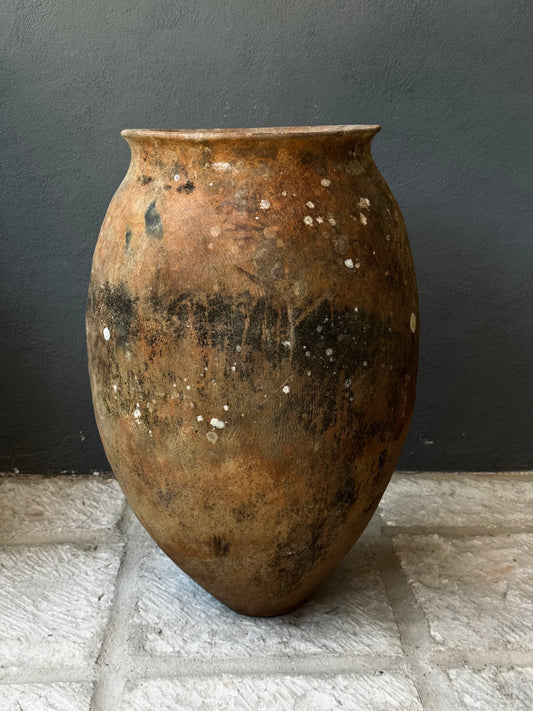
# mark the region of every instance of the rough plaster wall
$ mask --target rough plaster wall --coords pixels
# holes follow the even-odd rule
[[[409,230],[419,282],[421,309],[421,361],[416,411],[400,466],[412,469],[512,469],[533,467],[530,441],[533,428],[531,229],[532,219],[532,103],[531,2],[527,0],[401,0],[217,2],[138,1],[18,0],[0,6],[2,127],[1,140],[1,277],[0,468],[33,471],[72,469],[83,471],[107,467],[93,419],[85,358],[84,309],[92,253],[104,212],[127,167],[130,152],[118,132],[125,127],[163,128],[381,122],[383,130],[374,143],[374,157],[402,207]]]

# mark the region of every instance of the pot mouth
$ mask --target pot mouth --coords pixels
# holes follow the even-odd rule
[[[240,128],[196,129],[179,129],[173,130],[151,129],[125,129],[120,132],[125,139],[132,138],[179,139],[191,141],[226,139],[265,139],[274,137],[279,138],[303,138],[311,136],[326,136],[345,137],[355,135],[362,137],[371,137],[381,130],[381,125],[322,125],[318,126],[280,127]]]

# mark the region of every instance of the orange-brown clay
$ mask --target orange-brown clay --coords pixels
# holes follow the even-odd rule
[[[363,531],[384,492],[405,439],[414,401],[419,334],[416,283],[405,226],[397,204],[371,158],[370,147],[377,125],[197,131],[123,131],[132,151],[131,167],[108,208],[95,251],[87,309],[89,367],[97,422],[108,459],[134,512],[159,545],[189,576],[231,608],[248,615],[277,615],[295,608],[332,571]]]

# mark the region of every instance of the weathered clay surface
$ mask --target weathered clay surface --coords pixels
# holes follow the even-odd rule
[[[89,366],[97,421],[108,458],[134,512],[164,551],[198,583],[235,610],[252,616],[284,613],[302,602],[344,556],[366,526],[388,483],[407,431],[414,399],[418,344],[418,316],[415,277],[404,224],[396,203],[370,156],[370,142],[378,127],[321,127],[302,129],[263,129],[236,131],[124,131],[133,153],[130,168],[108,209],[95,251],[87,311]]]

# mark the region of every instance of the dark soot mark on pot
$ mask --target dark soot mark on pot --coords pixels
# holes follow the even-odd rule
[[[195,185],[192,181],[188,179],[185,184],[182,185],[177,188],[177,192],[184,192],[188,194],[189,194],[195,189]]]
[[[132,231],[129,229],[128,229],[125,234],[125,244],[126,248],[128,248],[130,244],[132,235]]]
[[[214,536],[212,540],[212,548],[215,556],[219,557],[223,557],[228,555],[230,548],[230,544],[228,541],[224,541],[221,536]]]
[[[121,283],[115,287],[107,283],[100,288],[96,288],[90,293],[89,298],[88,312],[95,316],[99,313],[115,335],[117,346],[126,346],[133,331],[136,327],[137,311],[136,299],[132,298],[125,284]]]
[[[160,216],[156,208],[156,200],[153,200],[148,207],[145,213],[145,217],[146,233],[151,236],[157,239],[162,239],[163,235],[163,228]]]
[[[153,178],[149,176],[142,175],[139,177],[139,181],[141,185],[145,185],[150,183],[151,181],[152,183]]]
[[[335,493],[334,498],[334,505],[344,507],[351,508],[354,503],[356,502],[358,494],[358,488],[354,479],[352,472],[350,468],[341,484]]]
[[[246,291],[235,295],[216,294],[205,296],[185,292],[177,295],[162,293],[149,298],[141,311],[151,314],[151,323],[158,326],[147,331],[138,320],[138,304],[130,296],[125,285],[95,290],[94,296],[99,303],[92,312],[99,310],[118,335],[117,345],[125,346],[129,339],[144,333],[145,351],[149,362],[162,355],[162,344],[173,341],[179,349],[179,341],[191,338],[203,353],[212,349],[223,364],[226,378],[238,379],[252,392],[263,392],[264,380],[288,365],[305,386],[300,394],[281,401],[282,406],[274,417],[273,426],[282,428],[287,416],[286,407],[292,408],[292,417],[309,436],[317,437],[329,431],[332,447],[361,452],[371,442],[387,433],[394,438],[399,434],[403,423],[397,419],[399,393],[388,385],[382,395],[389,403],[387,421],[369,421],[360,409],[360,399],[350,383],[363,384],[371,394],[383,362],[388,366],[395,353],[405,348],[400,335],[389,327],[389,321],[364,312],[337,308],[327,299],[308,312],[273,303],[264,297],[256,297]],[[344,483],[332,494],[338,503],[354,504],[356,493],[347,473]],[[400,362],[388,382],[401,382],[404,365]],[[136,373],[140,383],[148,363]],[[337,427],[338,421],[349,422],[349,426]],[[236,360],[237,368],[231,369]]]
[[[242,523],[248,520],[254,520],[256,517],[252,505],[244,503],[239,506],[232,509],[232,513],[234,518],[238,523]]]
[[[363,373],[373,378],[371,365],[382,363],[401,345],[398,334],[389,328],[389,321],[364,312],[337,308],[326,299],[308,313],[274,304],[264,297],[254,297],[248,291],[232,296],[217,294],[200,298],[192,293],[183,293],[170,300],[166,295],[150,298],[150,307],[158,324],[175,339],[193,336],[201,349],[213,348],[227,360],[240,360],[236,376],[256,387],[258,374],[265,366],[274,371],[289,359],[292,368],[309,383],[320,383],[320,403],[313,397],[302,398],[298,411],[302,426],[313,436],[323,433],[334,425],[340,408],[353,410],[349,383]],[[373,426],[357,419],[357,413],[352,413],[356,427],[350,432],[338,433],[340,446],[347,438],[361,445],[378,434]]]
[[[386,470],[386,467],[388,455],[388,450],[384,447],[380,452],[379,457],[377,463],[373,467],[373,474],[372,480],[375,484],[381,479]]]

